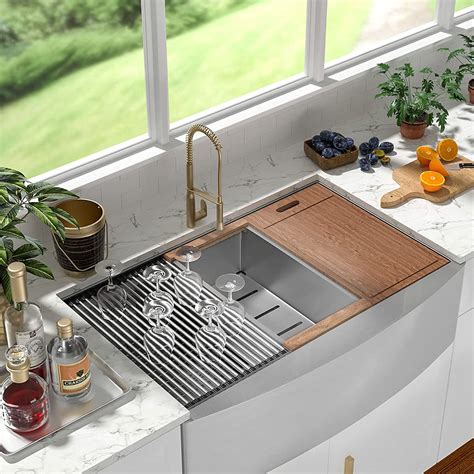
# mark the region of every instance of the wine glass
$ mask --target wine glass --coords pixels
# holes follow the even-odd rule
[[[175,335],[172,329],[168,326],[163,324],[161,320],[170,318],[174,308],[174,303],[165,297],[161,297],[156,299],[154,307],[146,314],[151,327],[144,333],[144,344],[150,362],[154,362],[160,365],[166,365],[171,359],[175,344]]]
[[[201,276],[197,273],[190,270],[190,262],[198,260],[201,256],[201,251],[197,247],[189,246],[183,246],[177,251],[176,256],[177,260],[186,264],[186,269],[177,274],[174,280],[174,286],[177,297],[180,304],[188,304],[187,300],[191,300],[190,306],[194,306],[199,299],[203,288],[203,282]]]
[[[167,267],[161,264],[156,264],[146,268],[143,274],[146,279],[155,283],[156,285],[156,289],[146,297],[143,306],[143,313],[146,317],[150,311],[157,305],[157,301],[163,299],[167,299],[174,305],[173,295],[171,293],[161,290],[160,287],[161,282],[166,281],[172,276],[171,270]],[[162,317],[162,321],[169,322],[169,319],[165,318],[165,321]]]
[[[107,284],[99,289],[97,293],[97,299],[99,308],[105,320],[113,321],[119,319],[123,316],[123,312],[127,304],[127,294],[125,290],[113,282],[113,277],[119,274],[123,269],[123,264],[120,262],[112,260],[103,260],[96,265],[95,269],[97,273],[108,277]]]
[[[224,302],[224,312],[219,319],[221,325],[227,336],[230,337],[234,336],[240,333],[243,327],[245,316],[245,310],[242,304],[233,299],[233,293],[242,289],[245,285],[245,279],[239,275],[230,273],[219,276],[216,280],[215,285],[220,291],[227,292],[227,297]]]
[[[223,304],[220,300],[214,299],[206,299],[197,303],[195,307],[196,312],[201,316],[207,319],[207,324],[199,329],[195,337],[197,350],[200,358],[204,363],[213,363],[221,358],[226,345],[226,335],[219,325],[219,317],[222,313],[224,308]]]

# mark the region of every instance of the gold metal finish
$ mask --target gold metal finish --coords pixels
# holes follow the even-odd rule
[[[56,324],[57,328],[58,337],[61,339],[68,339],[73,337],[73,325],[72,321],[68,318],[60,318],[62,319],[58,320]]]
[[[354,458],[350,455],[345,458],[344,470],[344,474],[353,474],[354,472]]]
[[[26,274],[26,268],[23,262],[14,262],[9,264],[7,268],[7,272],[10,278],[12,296],[12,300],[16,303],[21,303],[27,301]]]
[[[216,204],[216,230],[220,231],[224,229],[223,212],[222,185],[221,171],[222,169],[222,156],[221,151],[222,147],[216,134],[203,124],[194,124],[189,129],[186,135],[186,169],[187,191],[186,201],[187,215],[187,225],[190,229],[195,227],[196,222],[207,216],[207,206],[205,200]],[[193,147],[192,143],[193,137],[196,132],[200,132],[207,136],[213,144],[217,152],[218,167],[217,186],[217,196],[214,196],[207,192],[194,187],[193,174]],[[196,212],[195,203],[195,197],[196,195],[202,198],[200,204],[200,209]]]
[[[75,218],[80,228],[75,227],[66,221],[62,221],[65,227],[65,234],[67,238],[74,238],[78,239],[88,237],[95,234],[101,230],[106,224],[104,208],[98,203],[92,200],[80,198],[62,201],[56,207],[68,212]]]

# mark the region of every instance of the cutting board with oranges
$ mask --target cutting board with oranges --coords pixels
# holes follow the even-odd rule
[[[448,175],[444,169],[444,181],[437,191],[433,192],[426,191],[420,180],[420,174],[429,170],[440,171],[437,166],[442,165],[443,160],[453,164],[463,162],[473,162],[470,160],[457,154],[457,146],[456,153],[452,156],[446,156],[447,159],[440,160],[436,150],[432,149],[433,157],[430,156],[426,159],[420,158],[417,150],[418,159],[413,161],[408,164],[394,170],[392,174],[393,179],[398,183],[400,187],[383,195],[381,199],[381,208],[390,208],[398,206],[414,198],[420,198],[425,199],[434,203],[442,203],[452,198],[466,190],[474,186],[474,169],[466,169],[450,171]],[[430,168],[430,163],[431,159],[436,160]],[[442,182],[443,176],[439,176]],[[439,173],[430,173],[437,175]],[[437,150],[440,151],[439,145]]]

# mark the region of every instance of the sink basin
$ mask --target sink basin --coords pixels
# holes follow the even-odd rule
[[[268,333],[280,340],[286,340],[349,304],[357,300],[357,297],[326,277],[251,229],[246,229],[203,250],[201,258],[192,264],[192,269],[198,272],[208,284],[213,285],[217,277],[225,273],[237,273],[244,277],[246,283],[245,287],[234,295],[244,306],[248,317],[252,319]]]

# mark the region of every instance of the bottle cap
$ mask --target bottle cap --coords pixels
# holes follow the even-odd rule
[[[61,319],[57,321],[56,326],[57,324],[57,331],[59,338],[63,339],[67,339],[72,337],[73,335],[73,325],[72,321],[68,318],[61,318]]]
[[[24,263],[20,262],[13,262],[8,265],[7,270],[8,274],[10,278],[12,294],[12,298],[14,302],[23,302],[27,301],[26,276],[26,268]]]
[[[13,345],[5,353],[7,361],[6,368],[10,374],[12,382],[17,383],[22,383],[26,382],[29,378],[29,372],[30,364],[29,353],[27,347],[23,345]]]

